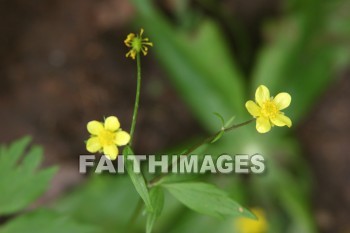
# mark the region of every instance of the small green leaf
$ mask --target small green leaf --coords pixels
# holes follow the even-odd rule
[[[147,216],[146,233],[151,233],[155,222],[160,215],[163,209],[164,203],[164,192],[162,188],[160,187],[155,187],[150,190],[150,197],[153,208],[153,212],[149,212]]]
[[[249,211],[230,198],[227,193],[210,184],[197,182],[192,182],[190,183],[181,183],[167,184],[163,185],[174,197],[189,208],[200,213],[208,215],[215,217],[232,216],[245,217],[253,219],[257,218]]]
[[[125,161],[125,167],[134,186],[136,190],[137,191],[144,202],[148,211],[152,211],[153,210],[152,205],[150,199],[149,192],[146,181],[142,174],[140,173],[135,173],[134,170],[134,164],[133,160],[126,159],[129,158],[134,157],[134,154],[132,150],[129,146],[126,146],[123,151],[123,153]]]
[[[215,143],[217,141],[224,135],[225,131],[223,130],[222,129],[210,143]]]
[[[228,127],[232,126],[233,121],[235,120],[235,116],[233,116],[224,124],[224,128],[228,128]]]
[[[221,122],[221,125],[224,126],[225,125],[225,121],[223,117],[223,116],[216,112],[213,113],[213,114],[218,117]]]

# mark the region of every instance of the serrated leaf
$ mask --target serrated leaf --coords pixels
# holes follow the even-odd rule
[[[150,199],[153,207],[153,211],[148,213],[147,218],[146,229],[146,233],[151,233],[155,222],[160,215],[163,209],[164,203],[164,192],[162,188],[160,187],[155,187],[150,190]]]
[[[252,213],[230,198],[227,193],[210,184],[198,182],[190,182],[188,183],[181,183],[167,184],[161,185],[164,187],[177,199],[189,208],[200,213],[208,215],[215,217],[232,216],[245,217],[253,219],[257,219]]]
[[[130,160],[126,158],[134,157],[134,154],[132,150],[129,146],[126,146],[123,151],[123,153],[125,160],[125,167],[132,182],[133,183],[136,190],[137,191],[144,202],[148,211],[152,211],[152,205],[150,199],[149,192],[146,181],[142,174],[140,173],[135,173],[133,168],[134,164],[133,160]]]
[[[11,167],[12,166],[23,156],[24,152],[31,140],[31,137],[27,136],[23,137],[24,138],[19,139],[12,143],[6,151],[6,156],[2,156],[0,162],[1,163],[5,165],[5,162],[7,167]]]
[[[25,208],[45,192],[51,179],[56,172],[57,168],[51,168],[35,172],[40,163],[42,158],[42,149],[39,147],[33,147],[28,154],[24,153],[27,148],[30,139],[29,137],[25,137],[11,144],[11,146],[7,149],[3,149],[1,154],[0,163],[0,215],[12,214]],[[22,156],[25,159],[21,160]]]
[[[91,233],[100,232],[94,227],[86,225],[82,225],[70,219],[65,216],[62,216],[52,211],[45,210],[41,210],[26,214],[21,216],[14,219],[6,224],[0,228],[0,233],[17,233],[21,232],[30,233],[60,233],[64,232],[85,233]]]

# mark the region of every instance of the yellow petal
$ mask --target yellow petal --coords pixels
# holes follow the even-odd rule
[[[111,117],[107,117],[105,120],[104,126],[106,130],[112,131],[116,131],[117,130],[120,128],[120,124],[118,118],[114,116],[109,116]]]
[[[87,128],[88,132],[93,135],[98,135],[100,131],[104,129],[104,128],[102,123],[97,121],[90,121],[89,123],[88,121]]]
[[[114,145],[107,145],[109,146],[104,146],[103,149],[104,154],[107,158],[111,160],[115,160],[117,158],[118,154],[118,148]]]
[[[257,89],[255,95],[256,102],[258,103],[260,107],[262,106],[264,102],[270,99],[270,94],[269,90],[266,86],[262,85],[260,85]]]
[[[273,100],[279,110],[282,110],[286,108],[290,105],[291,101],[291,97],[288,93],[282,92],[284,93],[280,93],[273,99],[275,100]]]
[[[271,125],[269,119],[264,117],[258,117],[256,123],[256,128],[259,133],[265,133],[269,131],[270,131],[271,127]]]
[[[251,115],[255,117],[260,116],[260,114],[261,108],[254,102],[250,100],[251,101],[247,101],[245,105],[248,111]]]
[[[275,118],[271,118],[271,121],[274,125],[282,127],[285,126],[291,127],[292,126],[292,122],[291,119],[283,114],[278,114]]]
[[[102,147],[98,138],[99,137],[92,137],[87,141],[86,146],[87,151],[91,152],[89,153],[94,153],[100,151]]]
[[[123,131],[120,131],[116,133],[115,142],[118,146],[122,146],[128,144],[130,140],[130,136],[127,132]]]

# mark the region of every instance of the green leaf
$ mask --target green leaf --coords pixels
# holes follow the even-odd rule
[[[164,184],[168,184],[185,182],[192,181],[199,178],[200,176],[200,174],[188,173],[183,174],[179,173],[180,174],[173,173],[171,174],[169,174],[160,179],[157,183],[154,184],[155,186]]]
[[[218,117],[221,122],[222,126],[224,126],[225,122],[224,118],[223,117],[223,116],[216,112],[213,113],[213,114]]]
[[[228,128],[228,127],[232,126],[234,119],[235,121],[235,116],[233,116],[224,124],[224,128]]]
[[[6,156],[4,153],[3,156],[1,158],[0,162],[5,165],[9,167],[14,166],[16,162],[20,159],[31,140],[32,139],[28,136],[26,136],[12,143],[6,152]]]
[[[155,222],[160,215],[163,209],[164,203],[164,192],[162,188],[160,187],[155,187],[150,190],[150,197],[153,208],[153,211],[148,213],[147,217],[146,230],[147,233],[151,233]]]
[[[172,27],[165,17],[158,12],[153,6],[152,1],[138,0],[132,0],[140,15],[140,21],[154,44],[154,50],[167,71],[172,82],[193,112],[198,118],[205,128],[214,131],[217,129],[217,124],[213,122],[209,113],[213,111],[221,113],[224,117],[228,117],[234,114],[241,117],[245,112],[244,107],[245,92],[243,78],[232,56],[228,45],[219,26],[212,21],[207,20],[195,31],[181,32]],[[214,67],[221,67],[215,70]]]
[[[9,149],[3,147],[0,159],[0,215],[12,214],[25,208],[45,192],[48,187],[50,181],[57,170],[55,167],[39,171],[35,171],[40,164],[42,159],[42,148],[35,146],[26,154],[24,153],[30,141],[30,137],[25,137],[9,145]]]
[[[215,143],[217,141],[224,135],[225,131],[223,130],[222,129],[210,143]]]
[[[123,151],[123,153],[125,161],[125,167],[132,182],[133,183],[136,190],[137,191],[144,202],[148,211],[152,211],[152,205],[150,199],[149,192],[146,181],[142,173],[135,173],[134,170],[134,164],[133,160],[131,160],[127,159],[133,157],[135,158],[134,152],[132,150],[129,146],[126,146]]]
[[[26,214],[21,216],[14,219],[6,224],[0,228],[0,233],[17,233],[21,232],[30,233],[60,233],[64,232],[85,233],[93,233],[98,232],[96,228],[91,226],[86,225],[82,225],[70,219],[65,216],[62,216],[54,212],[46,210],[41,210]]]
[[[200,213],[208,215],[215,217],[232,216],[245,217],[249,218],[256,219],[254,215],[251,212],[244,208],[229,197],[227,193],[210,184],[197,182],[190,182],[188,183],[181,183],[167,184],[163,185],[173,196],[185,205],[191,209]]]

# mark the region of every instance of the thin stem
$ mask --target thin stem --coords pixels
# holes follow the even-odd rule
[[[244,122],[227,128],[224,128],[220,130],[214,134],[204,139],[200,142],[191,147],[183,153],[184,156],[188,156],[189,155],[197,149],[203,145],[211,142],[223,132],[227,132],[232,131],[236,129],[246,125],[254,121],[256,119],[251,119],[249,120]],[[149,182],[149,186],[152,187],[164,177],[168,174],[163,173],[163,174],[160,175],[154,178]],[[168,167],[168,171],[170,171],[172,167],[173,164],[172,164]],[[174,164],[179,162],[179,161],[178,157],[177,159],[174,163]]]
[[[130,131],[130,136],[131,138],[129,144],[131,147],[133,141],[135,128],[137,119],[138,110],[139,106],[140,93],[141,85],[141,68],[140,53],[137,53],[136,59],[137,61],[137,82],[136,95],[133,114],[132,121],[132,123]]]

